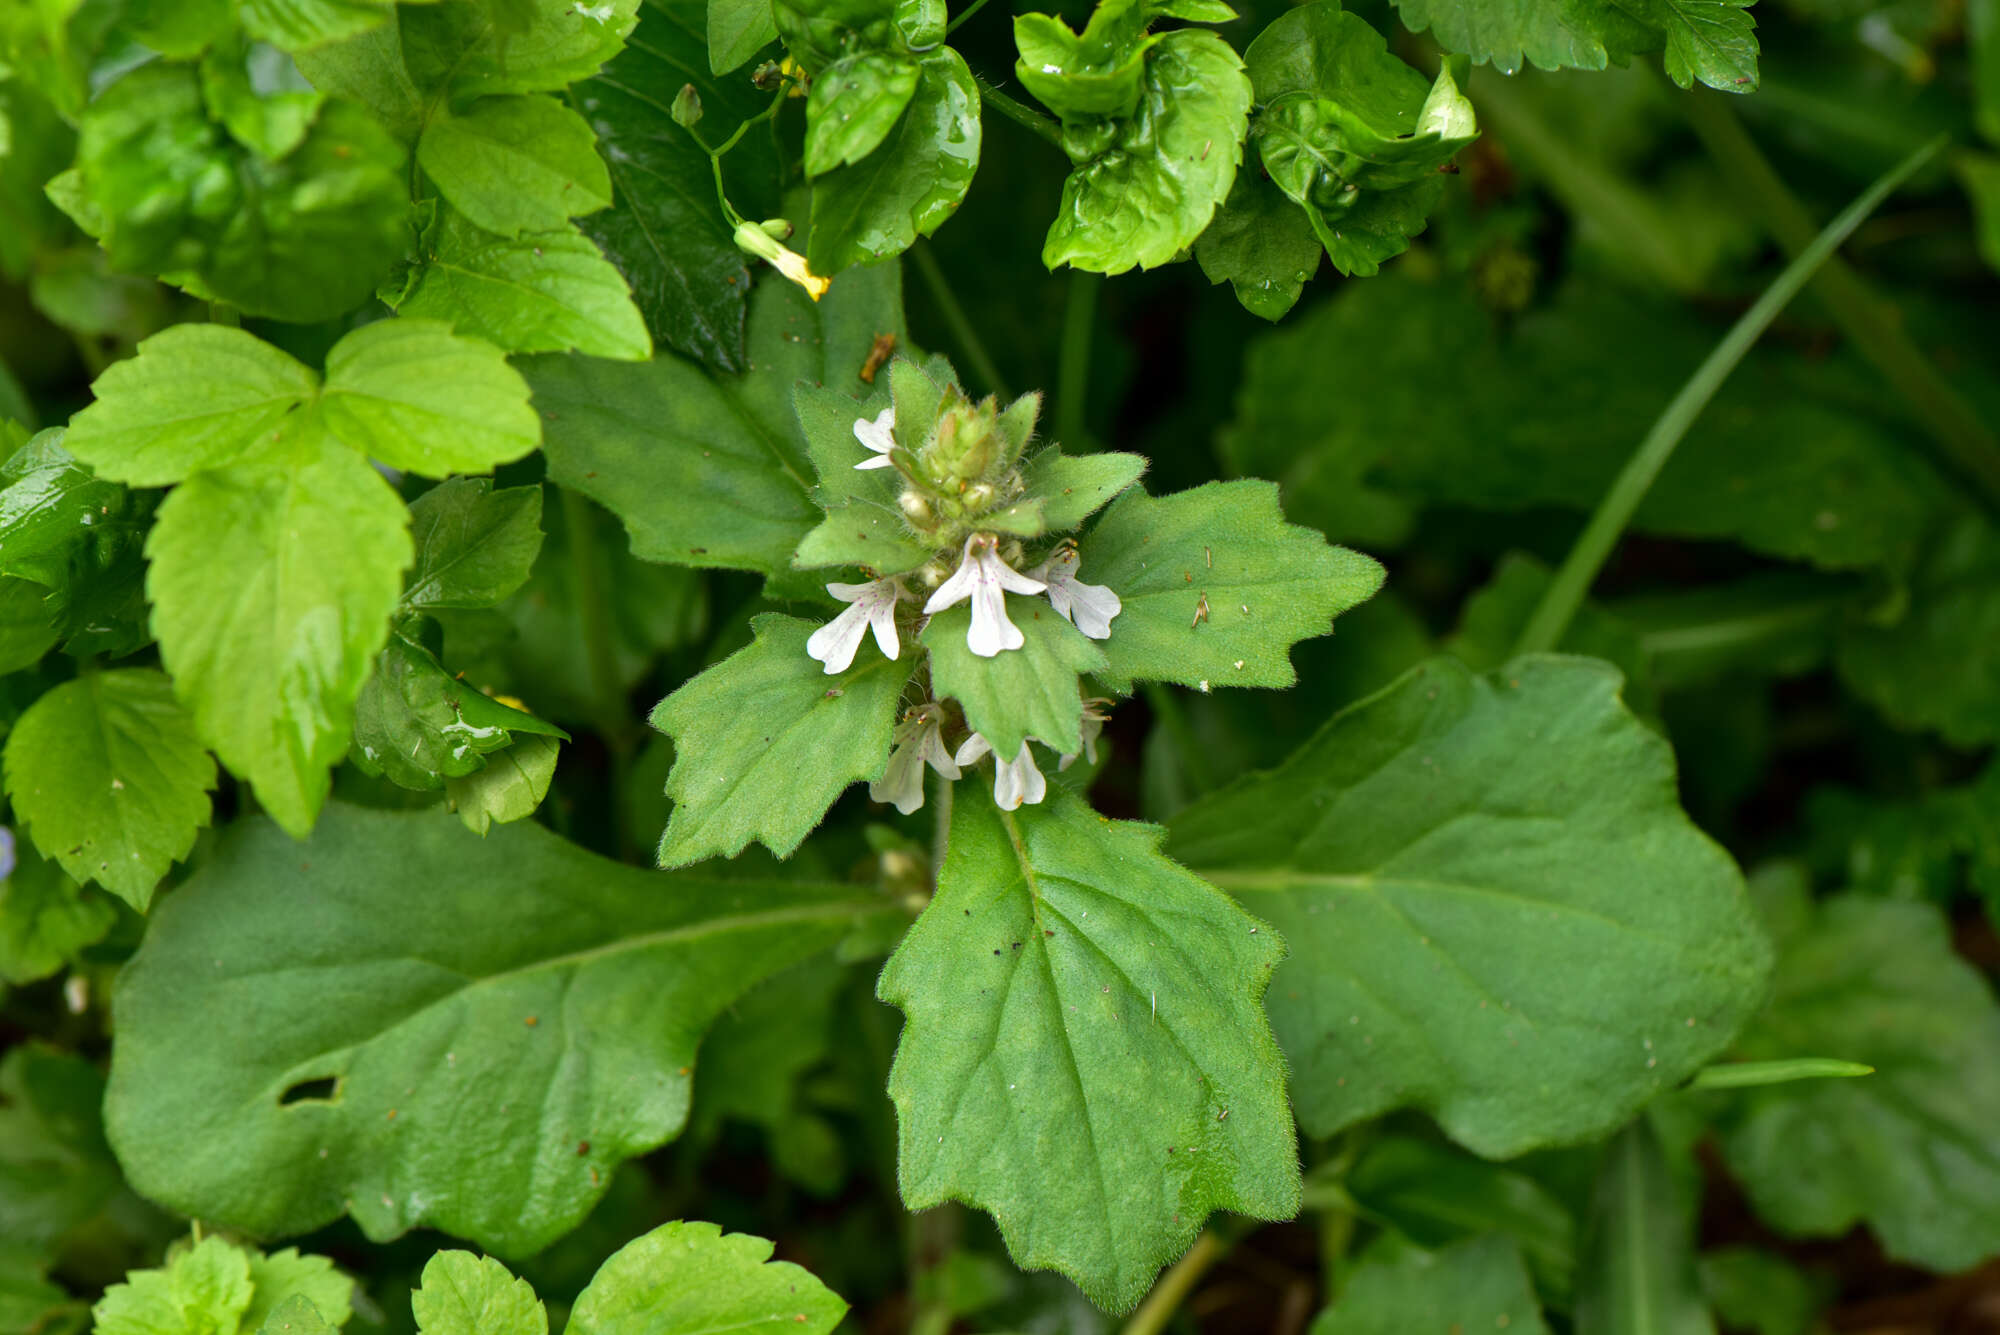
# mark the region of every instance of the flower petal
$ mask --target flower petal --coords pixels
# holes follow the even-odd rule
[[[968,767],[992,752],[991,744],[980,734],[974,731],[958,748],[954,758],[957,764],[962,767]]]
[[[857,604],[849,607],[831,621],[814,632],[807,642],[808,657],[823,662],[826,675],[838,674],[849,667],[867,630],[867,620],[863,605]]]
[[[970,596],[979,579],[979,569],[971,554],[977,535],[967,539],[960,566],[932,595],[923,608],[924,615],[931,615],[950,607]]]

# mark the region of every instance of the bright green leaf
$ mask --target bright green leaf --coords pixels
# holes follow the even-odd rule
[[[1664,67],[1679,88],[1689,89],[1695,81],[1724,92],[1747,93],[1757,91],[1759,43],[1754,35],[1755,21],[1747,11],[1754,0],[1629,0],[1632,11],[1665,34]]]
[[[338,1328],[348,1321],[355,1281],[335,1269],[331,1260],[324,1256],[299,1253],[294,1247],[268,1254],[251,1254],[250,1275],[253,1287],[253,1301],[241,1320],[243,1331],[262,1331],[288,1303],[303,1299],[322,1323]]]
[[[211,864],[177,891],[118,982],[119,1032],[106,1106],[111,1139],[135,1189],[166,1206],[257,1235],[308,1232],[348,1212],[378,1242],[426,1225],[508,1256],[532,1254],[575,1226],[603,1193],[616,1164],[670,1140],[684,1123],[696,1043],[716,1013],[760,978],[831,944],[886,901],[844,887],[664,876],[599,859],[528,821],[500,827],[482,841],[442,811],[396,814],[333,806],[303,848],[263,821],[233,826]],[[225,1004],[264,1017],[225,1046],[214,1042],[214,1017]]]
[[[236,7],[246,33],[287,51],[308,49],[374,29],[392,19],[396,10],[390,0],[237,0]]]
[[[865,158],[882,143],[910,103],[919,81],[919,65],[908,57],[890,51],[861,51],[837,61],[813,78],[808,101],[804,167],[808,176],[817,176]]]
[[[996,754],[1012,759],[1031,736],[1062,754],[1080,753],[1082,701],[1077,674],[1102,671],[1106,660],[1103,651],[1040,598],[1012,598],[1011,620],[1025,635],[1025,645],[988,659],[973,655],[966,642],[971,613],[963,604],[932,616],[921,638],[928,651],[934,694],[958,699],[969,725],[986,737]]]
[[[605,0],[596,4],[580,4],[573,0],[444,0],[401,10],[401,38],[410,75],[419,88],[447,87],[456,101],[500,93],[556,92],[592,75],[623,48],[636,23],[641,0]]]
[[[504,824],[522,820],[533,814],[547,794],[559,755],[560,744],[553,736],[523,735],[506,749],[487,757],[484,767],[465,777],[445,780],[446,799],[468,829],[483,837],[495,823]]]
[[[330,1335],[336,1328],[329,1325],[310,1299],[302,1294],[294,1294],[275,1306],[257,1329],[260,1335]]]
[[[428,122],[416,147],[419,162],[447,200],[477,227],[512,238],[525,231],[548,231],[563,228],[570,217],[593,212],[611,204],[611,182],[606,166],[597,153],[592,128],[578,113],[548,95],[509,95],[482,99],[455,115],[439,114]]]
[[[1230,282],[1239,301],[1254,315],[1275,322],[1291,309],[1319,267],[1322,248],[1307,216],[1268,181],[1262,172],[1239,172],[1229,195],[1195,245],[1195,256],[1210,283]]]
[[[1286,523],[1278,505],[1278,489],[1269,483],[1247,480],[1212,483],[1159,499],[1136,489],[1117,502],[1080,543],[1079,578],[1111,588],[1123,604],[1103,648],[1109,663],[1102,678],[1125,691],[1135,679],[1167,680],[1205,690],[1215,686],[1289,686],[1297,679],[1288,652],[1296,641],[1329,632],[1333,617],[1372,596],[1383,580],[1382,568],[1367,556],[1326,544],[1318,534]]]
[[[171,863],[186,855],[211,812],[207,792],[216,782],[215,768],[166,677],[152,668],[89,672],[42,695],[16,723],[4,749],[8,797],[40,847],[78,881],[96,881],[143,912]]]
[[[542,491],[539,485],[494,490],[490,479],[454,478],[441,483],[410,504],[409,511],[415,557],[401,605],[414,610],[490,607],[514,592],[528,579],[542,544]]]
[[[1763,997],[1770,960],[1733,863],[1680,812],[1669,746],[1622,707],[1616,671],[1588,659],[1526,657],[1482,678],[1451,658],[1434,659],[1336,717],[1280,768],[1240,780],[1177,816],[1170,852],[1239,896],[1288,935],[1293,952],[1271,994],[1272,1021],[1290,1058],[1300,1124],[1317,1137],[1402,1106],[1422,1107],[1461,1145],[1491,1158],[1604,1134],[1717,1055]]]
[[[719,1331],[744,1332],[748,1335],[828,1335],[847,1310],[847,1304],[824,1287],[816,1277],[790,1262],[771,1262],[772,1242],[742,1234],[723,1234],[717,1224],[678,1221],[663,1225],[625,1245],[604,1263],[572,1307],[568,1329],[576,1335],[702,1335]]]
[[[411,1295],[411,1306],[421,1335],[547,1335],[547,1312],[529,1283],[514,1276],[499,1261],[456,1250],[437,1252],[424,1267],[420,1286]]]
[[[706,42],[711,73],[719,75],[735,70],[778,37],[770,0],[708,0],[706,18]]]
[[[805,652],[814,624],[775,613],[752,619],[755,643],[692,679],[656,707],[650,722],[675,740],[678,754],[666,788],[675,805],[658,851],[661,866],[679,866],[711,856],[733,856],[756,839],[781,857],[788,856],[820,821],[835,798],[854,781],[879,779],[886,763],[898,700],[917,657],[906,647],[901,661],[891,661],[867,647],[848,671],[830,676]]]
[[[1753,1087],[1804,1080],[1855,1078],[1873,1075],[1873,1068],[1859,1063],[1823,1058],[1788,1058],[1765,1061],[1732,1062],[1706,1067],[1695,1075],[1688,1088],[1698,1090],[1713,1090]]]
[[[295,64],[315,88],[329,96],[347,98],[369,109],[399,140],[415,139],[422,123],[424,95],[410,78],[403,56],[400,28],[397,23],[386,23],[353,38],[294,54]],[[177,5],[182,0],[166,0]]]
[[[1664,1148],[1650,1121],[1642,1116],[1615,1137],[1604,1151],[1592,1193],[1575,1308],[1576,1335],[1716,1335],[1697,1279],[1693,1250],[1693,1223],[1676,1194]]]
[[[1388,1236],[1367,1250],[1344,1281],[1337,1301],[1314,1321],[1309,1335],[1402,1335],[1414,1331],[1518,1331],[1526,1335],[1546,1335],[1547,1329],[1517,1246],[1510,1239],[1492,1235],[1466,1240],[1436,1252],[1425,1251]]]
[[[401,319],[375,322],[343,337],[328,353],[322,411],[329,430],[346,442],[396,467],[434,476],[455,472],[482,472],[531,452],[540,442],[540,421],[528,402],[528,387],[498,349],[483,341],[455,336],[448,326],[433,321]]]
[[[94,1308],[95,1330],[105,1335],[235,1335],[253,1297],[248,1255],[221,1237],[211,1236],[170,1257],[162,1268],[134,1271],[121,1283],[110,1286]]]
[[[937,893],[883,970],[877,993],[907,1017],[888,1089],[898,1111],[900,1188],[906,1207],[918,1211],[955,1198],[992,1212],[1018,1266],[1061,1271],[1107,1309],[1129,1310],[1149,1288],[1158,1269],[1187,1249],[1211,1210],[1226,1209],[1264,1219],[1288,1218],[1299,1208],[1300,1182],[1282,1065],[1260,1003],[1284,944],[1226,897],[1159,854],[1157,828],[1105,820],[1066,792],[1053,790],[1044,804],[1003,812],[971,785],[961,785]]]
[[[905,573],[925,564],[934,553],[931,545],[914,538],[900,511],[890,506],[859,500],[830,509],[822,521],[799,539],[792,565],[805,571],[840,566],[860,566],[884,576]]]
[[[1052,445],[1039,453],[1023,469],[1023,500],[1036,505],[1041,523],[1035,533],[1064,531],[1072,528],[1135,484],[1147,468],[1147,460],[1139,455],[1115,452],[1068,456]]]

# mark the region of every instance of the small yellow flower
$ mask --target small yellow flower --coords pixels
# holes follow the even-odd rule
[[[773,265],[781,275],[800,286],[817,302],[830,287],[830,279],[815,274],[810,270],[806,257],[784,246],[759,224],[746,222],[736,228],[733,238],[740,249]]]

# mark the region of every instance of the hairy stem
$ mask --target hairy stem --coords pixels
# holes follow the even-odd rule
[[[1550,651],[1556,647],[1641,501],[1693,422],[1761,334],[1840,244],[1892,192],[1941,149],[1947,136],[1939,136],[1882,176],[1813,239],[1726,334],[1665,409],[1612,484],[1568,554],[1516,643],[1516,654]]]
[[[989,390],[1004,399],[1012,397],[976,328],[958,300],[927,242],[920,240],[908,251],[948,328],[974,372]]]

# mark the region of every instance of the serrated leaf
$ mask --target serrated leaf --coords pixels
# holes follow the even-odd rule
[[[1041,526],[1035,532],[1063,532],[1081,524],[1087,517],[1135,484],[1147,468],[1147,460],[1139,455],[1115,452],[1068,456],[1052,445],[1033,457],[1023,470],[1023,499],[1036,505]]]
[[[835,798],[853,782],[880,778],[886,764],[898,700],[918,657],[907,650],[897,662],[866,648],[848,671],[830,676],[805,651],[814,623],[776,614],[762,614],[751,620],[756,642],[684,684],[652,711],[651,725],[675,738],[677,757],[666,788],[675,804],[659,848],[660,865],[673,868],[711,856],[733,856],[754,840],[787,857],[819,822]]]
[[[119,1188],[119,1171],[102,1134],[99,1114],[105,1079],[93,1063],[35,1041],[14,1044],[0,1061],[0,1235],[13,1247],[53,1252],[60,1240],[96,1215]]]
[[[460,332],[483,339],[511,352],[577,351],[590,356],[642,361],[652,355],[652,341],[622,275],[573,224],[556,231],[530,232],[513,239],[495,236],[446,208],[434,232],[425,234],[426,247],[416,286],[397,308],[403,316],[442,320]]]
[[[402,606],[415,610],[490,607],[515,592],[529,577],[542,545],[542,491],[540,485],[495,489],[488,478],[453,478],[439,484],[410,504],[409,512],[415,559],[402,598]]]
[[[302,1294],[294,1294],[275,1306],[257,1329],[260,1335],[328,1335],[336,1328],[328,1324],[309,1298]]]
[[[163,1268],[134,1271],[122,1283],[111,1285],[93,1309],[94,1329],[106,1335],[234,1335],[253,1295],[248,1255],[221,1237],[209,1237],[170,1258]]]
[[[706,41],[711,72],[718,75],[735,70],[778,37],[770,0],[709,0],[706,9]]]
[[[1288,1218],[1299,1206],[1295,1135],[1285,1101],[1283,1068],[1259,1002],[1284,946],[1225,896],[1158,853],[1158,828],[1108,821],[1062,790],[1043,803],[1006,813],[975,792],[963,792],[953,808],[949,847],[937,893],[883,970],[877,993],[907,1017],[888,1088],[899,1114],[898,1178],[905,1206],[916,1211],[956,1198],[992,1213],[1018,1266],[1062,1271],[1100,1305],[1121,1312],[1137,1303],[1160,1268],[1190,1245],[1210,1210],[1229,1209],[1261,1219]]]
[[[1511,1239],[1489,1234],[1432,1252],[1387,1235],[1368,1249],[1343,1281],[1338,1300],[1315,1319],[1309,1335],[1403,1335],[1412,1330],[1520,1331],[1527,1335],[1546,1335],[1547,1329],[1518,1248]]]
[[[1664,68],[1680,89],[1689,89],[1696,80],[1709,87],[1732,93],[1751,93],[1757,89],[1759,44],[1754,34],[1755,21],[1747,11],[1754,0],[1621,0],[1627,7],[1665,35]]]
[[[632,1241],[608,1258],[576,1301],[568,1329],[579,1335],[701,1335],[716,1331],[741,1331],[756,1335],[801,1331],[811,1335],[828,1335],[847,1310],[847,1304],[824,1287],[816,1277],[792,1263],[770,1261],[773,1243],[750,1235],[722,1233],[718,1224],[672,1221]]]
[[[144,912],[158,883],[175,861],[186,855],[210,814],[208,791],[216,782],[215,768],[165,675],[149,668],[90,672],[45,693],[15,723],[5,747],[6,793],[39,846],[78,882],[94,880]]]
[[[119,1032],[106,1104],[110,1136],[135,1190],[164,1205],[258,1235],[308,1232],[347,1212],[377,1242],[419,1226],[440,1228],[506,1257],[532,1254],[575,1226],[605,1190],[613,1167],[674,1137],[684,1121],[696,1042],[717,1012],[758,979],[833,943],[885,902],[845,887],[663,876],[599,859],[528,821],[496,828],[482,841],[441,810],[396,815],[334,805],[303,848],[262,820],[232,826],[212,861],[165,904],[118,983]],[[264,1017],[226,1046],[214,1043],[214,1016],[226,1000]]]
[[[636,556],[650,561],[781,573],[790,569],[795,547],[821,516],[810,498],[814,470],[792,404],[793,387],[801,380],[838,390],[867,392],[858,377],[877,334],[902,333],[900,280],[896,265],[845,275],[817,306],[790,283],[762,283],[753,299],[749,363],[756,368],[741,375],[716,372],[664,351],[646,364],[624,364],[570,357],[539,357],[522,362],[542,417],[550,479],[602,501],[624,522]]]
[[[1748,1027],[1735,1055],[1752,1060],[1816,1051],[1874,1066],[1876,1074],[1856,1079],[1807,1081],[1706,1097],[1719,1109],[1724,1157],[1763,1218],[1789,1236],[1833,1236],[1865,1221],[1892,1257],[1939,1270],[1966,1269],[2000,1248],[2000,1072],[1989,1056],[2000,1049],[2000,1011],[1984,978],[1953,951],[1948,923],[1933,906],[1844,895],[1813,905],[1802,879],[1763,886],[1765,916],[1780,944],[1776,986],[1769,1010]]]
[[[422,125],[424,96],[411,79],[404,57],[399,24],[386,23],[352,38],[294,54],[294,63],[315,88],[329,96],[347,98],[369,109],[399,140],[414,140]]]
[[[349,1320],[355,1281],[335,1269],[331,1260],[324,1256],[299,1253],[294,1247],[267,1254],[253,1252],[250,1257],[250,1273],[254,1298],[242,1318],[242,1331],[263,1331],[289,1305],[303,1300],[322,1326],[338,1328]]]
[[[1384,578],[1380,565],[1359,553],[1328,545],[1317,533],[1285,523],[1274,484],[1245,480],[1213,483],[1158,499],[1134,489],[1114,505],[1080,543],[1079,577],[1115,591],[1123,606],[1103,647],[1109,666],[1099,675],[1122,691],[1139,679],[1164,680],[1205,689],[1214,686],[1288,686],[1297,679],[1288,655],[1292,643],[1330,631],[1332,618],[1372,596]]]
[[[291,421],[284,440],[249,462],[197,474],[168,495],[147,545],[154,628],[177,693],[193,712],[198,733],[233,772],[250,780],[264,808],[289,831],[303,838],[328,790],[328,769],[346,751],[356,697],[383,642],[411,552],[402,502],[363,457],[331,440],[310,413]]]
[[[718,80],[702,74],[710,58],[702,37],[705,21],[700,0],[654,0],[646,6],[639,40],[571,95],[590,123],[610,167],[615,204],[585,220],[581,227],[625,278],[656,345],[721,369],[735,372],[764,359],[744,352],[745,304],[752,283],[746,257],[731,241],[733,227],[718,203],[709,158],[696,139],[670,119],[669,109],[679,89],[692,81],[711,119],[730,126],[765,110],[766,99],[744,79]],[[729,155],[728,178],[734,204],[752,218],[770,216],[779,209],[780,166],[768,135],[751,134]]]
[[[1518,73],[1524,60],[1542,69],[1605,69],[1614,53],[1621,58],[1646,45],[1643,27],[1608,0],[1398,0],[1397,7],[1405,25],[1418,33],[1427,29],[1445,51],[1469,55],[1475,63],[1491,63],[1504,74]]]
[[[1307,216],[1278,190],[1261,171],[1239,171],[1230,193],[1196,243],[1195,256],[1210,283],[1228,282],[1244,308],[1262,319],[1276,322],[1295,305],[1304,288],[1318,269],[1322,248]]]
[[[1579,1335],[1715,1335],[1715,1326],[1702,1295],[1695,1270],[1693,1244],[1694,1225],[1677,1196],[1666,1153],[1650,1121],[1643,1115],[1615,1137],[1604,1151],[1592,1193],[1576,1299],[1575,1328]]]
[[[488,757],[485,766],[466,777],[445,780],[446,799],[468,829],[483,837],[495,823],[505,824],[531,817],[548,792],[561,746],[553,736],[522,735],[506,749]]]
[[[9,874],[0,877],[0,982],[20,985],[50,976],[71,962],[83,949],[102,939],[118,916],[106,895],[77,886],[55,863],[38,857],[31,847],[14,847],[11,834],[0,845],[13,865]]]
[[[811,231],[805,248],[813,271],[826,276],[900,254],[920,237],[932,234],[958,209],[977,169],[981,145],[980,102],[976,82],[961,56],[950,47],[940,46],[916,58],[917,80],[906,109],[881,143],[862,160],[819,176],[812,185]]]
[[[592,75],[622,50],[636,23],[641,0],[608,0],[587,6],[571,0],[443,0],[400,11],[401,37],[410,75],[419,88],[447,88],[455,101],[502,93],[557,92]]]
[[[1011,599],[1011,622],[1024,633],[1025,645],[990,658],[977,657],[966,644],[971,612],[964,604],[933,615],[921,638],[928,654],[935,695],[958,699],[969,725],[987,738],[996,754],[1012,758],[1031,737],[1066,755],[1081,752],[1082,699],[1077,674],[1100,672],[1106,663],[1103,651],[1040,597]]]
[[[875,50],[857,52],[834,62],[812,80],[808,101],[804,167],[809,178],[867,157],[880,144],[903,114],[917,88],[920,65],[898,52]]]
[[[913,538],[899,509],[859,500],[830,509],[823,520],[800,538],[791,564],[802,571],[841,566],[859,566],[882,576],[899,574],[915,569],[931,559],[934,548]]]
[[[319,376],[286,353],[244,331],[211,324],[185,324],[172,327],[139,343],[137,355],[110,365],[93,383],[94,401],[74,416],[63,438],[63,447],[104,477],[143,486],[169,485],[203,469],[227,465],[267,442],[273,430],[318,390]]]
[[[395,14],[394,4],[388,0],[237,0],[236,9],[246,33],[287,51],[309,49],[362,33],[388,22]]]
[[[570,218],[609,206],[612,186],[604,161],[598,156],[591,127],[579,114],[549,95],[507,95],[480,99],[458,114],[438,114],[428,122],[417,145],[417,159],[448,202],[479,228],[511,238],[524,232],[562,229]]]
[[[1064,264],[1110,275],[1169,263],[1193,245],[1229,193],[1240,162],[1252,90],[1239,57],[1223,39],[1205,31],[1179,30],[1163,35],[1147,53],[1140,105],[1102,148],[1082,159],[1064,183],[1061,204],[1043,246],[1043,263],[1052,270]]]
[[[1670,748],[1620,704],[1616,671],[1588,659],[1525,657],[1484,678],[1450,658],[1433,659],[1333,719],[1282,767],[1234,782],[1175,817],[1170,852],[1238,895],[1286,934],[1294,951],[1271,994],[1272,1021],[1292,1063],[1294,1103],[1306,1132],[1319,1137],[1401,1106],[1421,1107],[1457,1142],[1488,1158],[1603,1135],[1721,1052],[1764,995],[1771,961],[1733,863],[1679,811]]]
[[[547,1335],[547,1312],[530,1284],[514,1276],[497,1260],[462,1251],[439,1251],[425,1265],[419,1286],[411,1295],[411,1305],[420,1335]]]
[[[528,388],[501,351],[485,341],[458,337],[444,324],[427,320],[401,319],[375,322],[345,336],[328,352],[321,412],[333,434],[396,467],[437,477],[453,472],[482,472],[531,452],[540,442],[540,421],[528,403]]]

